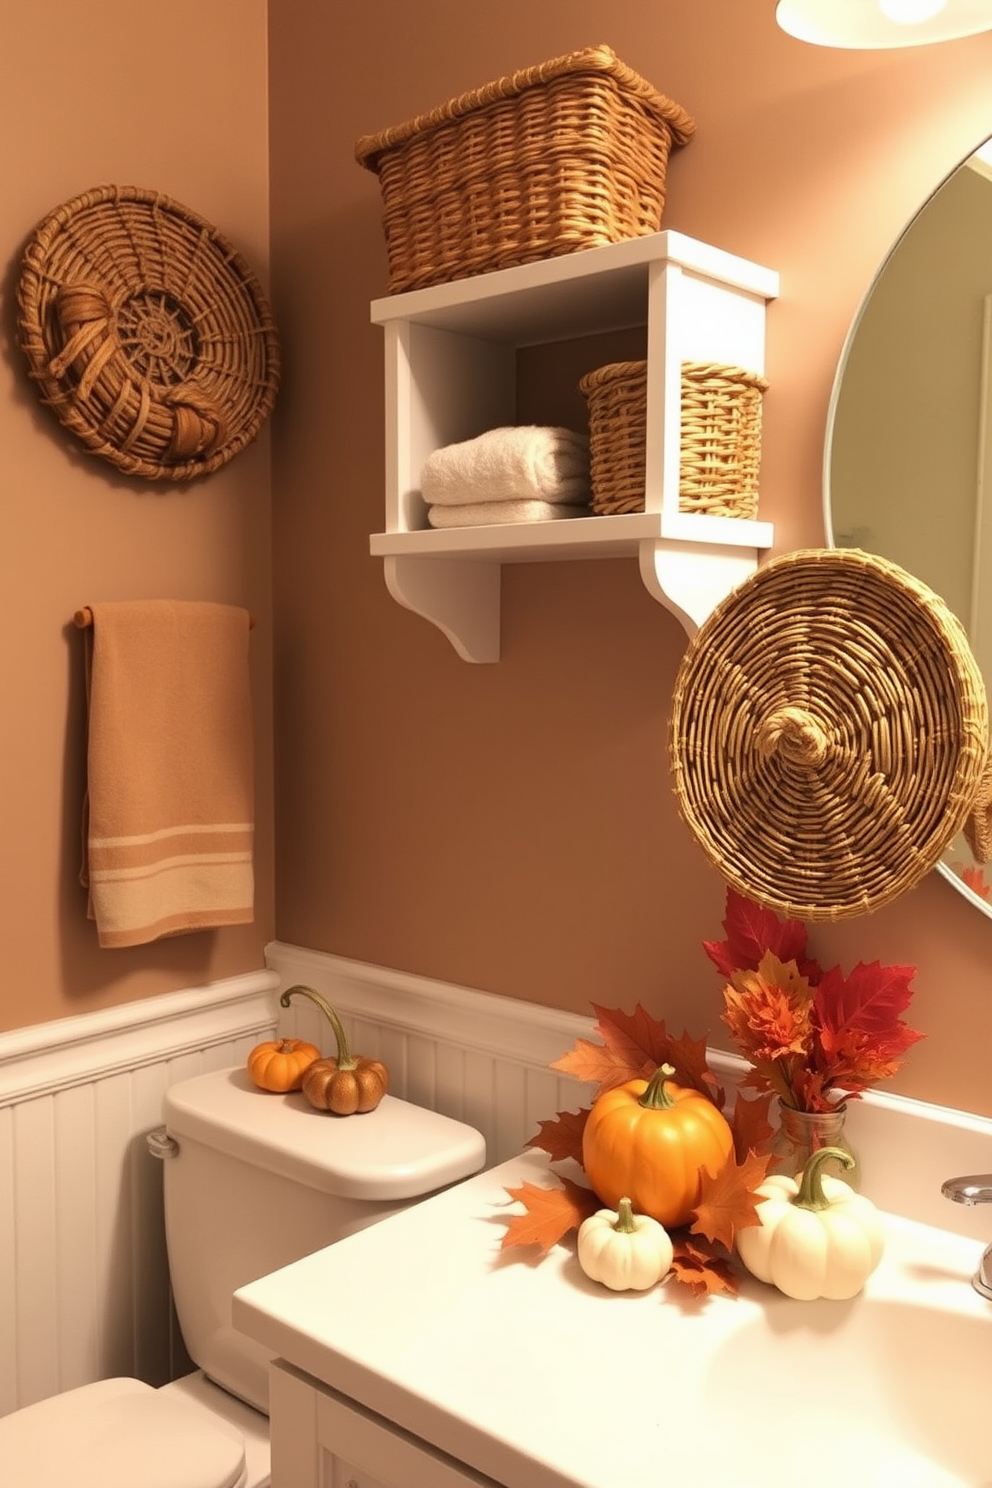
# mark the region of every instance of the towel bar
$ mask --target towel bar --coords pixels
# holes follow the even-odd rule
[[[77,628],[83,629],[91,627],[94,619],[92,609],[88,606],[84,606],[74,612],[73,618],[73,622]],[[249,613],[249,629],[255,628],[255,617]]]

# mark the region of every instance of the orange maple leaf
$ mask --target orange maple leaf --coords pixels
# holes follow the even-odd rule
[[[606,1045],[579,1038],[572,1049],[551,1064],[549,1068],[571,1075],[581,1081],[596,1085],[595,1097],[633,1078],[646,1078],[647,1064],[634,1071],[624,1062],[618,1060],[614,1053]]]
[[[599,1198],[589,1189],[566,1178],[561,1178],[562,1188],[545,1188],[528,1182],[519,1187],[505,1189],[511,1199],[523,1205],[525,1213],[511,1216],[501,1243],[501,1250],[516,1246],[537,1246],[542,1254],[546,1253],[571,1230],[577,1229],[584,1219],[602,1207]]]
[[[773,1096],[771,1091],[765,1091],[753,1100],[745,1099],[741,1093],[737,1092],[731,1123],[734,1139],[734,1148],[738,1161],[742,1161],[751,1152],[760,1152],[773,1134],[774,1128],[769,1119],[769,1113]]]
[[[684,1031],[680,1039],[669,1034],[663,1020],[656,1019],[638,1003],[632,1015],[620,1009],[607,1009],[593,1004],[597,1017],[596,1031],[603,1041],[600,1045],[580,1038],[573,1049],[549,1066],[597,1086],[596,1097],[633,1079],[648,1078],[663,1062],[674,1066],[676,1083],[698,1090],[719,1105],[723,1096],[706,1064],[706,1040],[692,1038]]]
[[[559,1112],[554,1119],[541,1121],[538,1134],[525,1144],[527,1148],[538,1148],[548,1153],[552,1161],[563,1161],[570,1158],[582,1164],[582,1142],[584,1129],[590,1113],[589,1108],[584,1108],[575,1113]]]
[[[735,1296],[739,1293],[739,1281],[730,1264],[729,1258],[702,1242],[694,1240],[684,1235],[673,1236],[674,1248],[672,1271],[675,1280],[688,1287],[696,1295],[709,1295],[724,1294]]]
[[[732,1155],[715,1175],[703,1170],[701,1176],[701,1192],[689,1233],[703,1235],[707,1240],[732,1250],[736,1230],[760,1224],[757,1209],[760,1199],[756,1197],[755,1191],[764,1178],[770,1161],[770,1155],[760,1156],[752,1152],[739,1164]]]

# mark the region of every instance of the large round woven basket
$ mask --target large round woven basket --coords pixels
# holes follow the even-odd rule
[[[267,301],[251,268],[220,232],[197,214],[160,193],[129,187],[106,186],[89,191],[55,209],[35,228],[24,253],[18,287],[18,339],[44,402],[91,453],[105,458],[128,475],[182,482],[215,471],[254,439],[274,403],[280,371],[279,342]]]
[[[670,735],[670,759],[678,808],[706,855],[737,892],[780,913],[809,920],[836,920],[876,910],[918,884],[969,817],[983,777],[988,737],[987,702],[981,675],[958,621],[938,596],[894,564],[857,550],[802,550],[768,562],[718,606],[690,643],[677,677]]]

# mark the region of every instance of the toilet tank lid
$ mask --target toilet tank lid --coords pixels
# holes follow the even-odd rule
[[[414,1199],[465,1178],[485,1165],[485,1140],[479,1132],[465,1123],[388,1095],[373,1112],[341,1117],[313,1108],[301,1093],[273,1094],[255,1088],[243,1067],[234,1067],[179,1081],[166,1090],[162,1110],[168,1131],[181,1143],[183,1138],[194,1139],[211,1148],[322,1191],[349,1198],[373,1201]]]

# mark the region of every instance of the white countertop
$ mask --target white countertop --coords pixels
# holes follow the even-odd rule
[[[239,1290],[234,1299],[234,1325],[298,1368],[509,1488],[733,1488],[754,1481],[765,1488],[802,1481],[811,1488],[845,1479],[861,1488],[882,1488],[868,1462],[886,1461],[884,1481],[926,1488],[973,1482],[970,1457],[946,1474],[946,1437],[931,1445],[925,1393],[892,1406],[886,1391],[887,1359],[868,1357],[878,1318],[910,1318],[895,1329],[897,1343],[910,1327],[914,1348],[943,1348],[940,1389],[967,1406],[968,1389],[956,1391],[948,1317],[992,1364],[992,1309],[968,1285],[981,1248],[974,1241],[900,1220],[892,1220],[885,1258],[863,1295],[848,1303],[796,1303],[747,1278],[739,1296],[697,1300],[675,1280],[644,1294],[614,1294],[584,1278],[574,1255],[574,1237],[538,1261],[533,1250],[499,1251],[511,1203],[506,1188],[554,1181],[543,1154],[533,1150]],[[838,1457],[781,1426],[817,1394],[801,1366],[811,1358],[824,1364],[823,1407],[813,1433],[823,1441],[846,1442],[843,1406],[878,1394],[874,1409],[909,1446],[902,1469],[870,1425],[854,1424],[860,1468],[853,1478],[846,1448]],[[923,1310],[903,1305],[909,1284],[926,1289]],[[935,1360],[919,1353],[916,1367],[922,1381]]]

